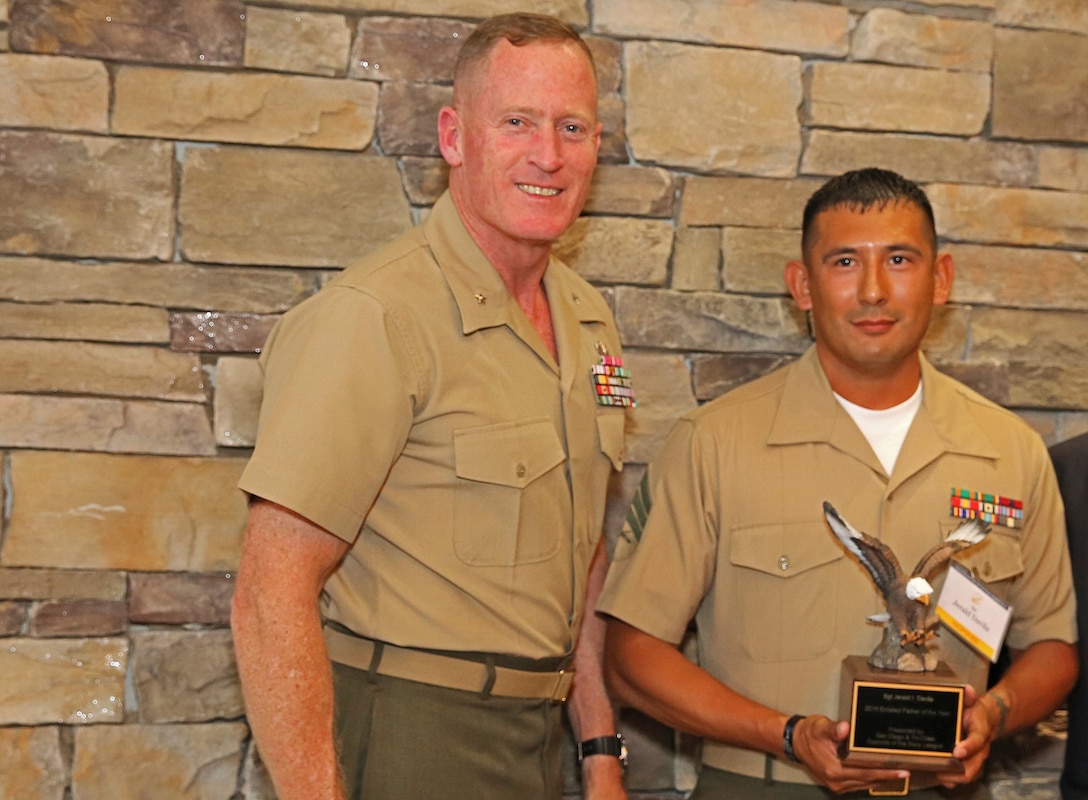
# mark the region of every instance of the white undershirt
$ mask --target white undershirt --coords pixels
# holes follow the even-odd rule
[[[887,474],[891,474],[910,426],[922,402],[922,385],[920,381],[918,387],[911,397],[902,403],[887,409],[873,410],[852,403],[836,393],[835,398],[858,426],[883,466]]]

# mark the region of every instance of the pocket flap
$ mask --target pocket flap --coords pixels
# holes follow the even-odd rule
[[[545,417],[459,430],[453,433],[455,468],[457,476],[464,479],[519,488],[523,488],[564,461],[565,455],[552,422]]]
[[[826,527],[808,522],[798,522],[741,528],[731,532],[730,558],[734,565],[755,570],[770,576],[789,578],[844,557],[845,552]]]

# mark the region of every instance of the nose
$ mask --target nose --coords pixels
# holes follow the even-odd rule
[[[867,305],[880,305],[887,301],[888,293],[888,276],[883,264],[875,259],[867,259],[862,268],[858,290],[860,302]]]
[[[562,164],[560,132],[551,126],[542,126],[534,137],[533,146],[530,152],[530,162],[545,172],[551,173],[557,171]]]

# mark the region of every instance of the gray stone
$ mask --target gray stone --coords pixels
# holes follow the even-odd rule
[[[725,228],[722,233],[721,245],[723,262],[722,273],[722,285],[727,291],[740,293],[782,295],[787,293],[783,275],[785,266],[788,261],[800,258],[800,230],[745,228]]]
[[[378,137],[383,153],[390,155],[438,156],[437,118],[441,108],[452,103],[452,87],[421,83],[391,82],[382,85],[380,100],[378,124]]]
[[[342,266],[375,250],[411,226],[411,218],[394,161],[355,154],[293,151],[242,147],[199,148],[188,152],[183,165],[179,206],[182,252],[187,259],[210,262],[318,267]],[[232,214],[222,214],[222,208],[232,208]]]
[[[220,446],[233,447],[253,447],[256,441],[260,408],[263,391],[263,376],[256,359],[235,357],[223,357],[218,360],[216,370],[216,390],[214,402],[214,426],[216,441]]]
[[[9,253],[62,255],[99,258],[168,259],[173,253],[174,223],[173,179],[173,149],[167,142],[12,131],[0,131],[0,199],[0,237],[0,249]]]
[[[692,357],[692,378],[696,399],[701,402],[713,399],[731,390],[782,367],[794,360],[795,356],[737,353],[701,354]]]
[[[586,204],[586,211],[592,213],[667,218],[673,216],[675,187],[671,174],[666,170],[658,168],[609,165],[600,165],[596,170]]]
[[[633,463],[649,463],[657,453],[678,417],[695,407],[696,401],[692,388],[691,377],[683,356],[679,354],[643,352],[629,348],[624,354],[631,371],[633,385],[638,406],[628,413],[626,429],[627,441],[627,461]]]
[[[213,630],[209,631],[158,631],[133,633],[133,675],[141,723],[158,724],[176,722],[200,722],[241,717],[245,713],[230,630]]]
[[[350,56],[349,77],[374,81],[431,82],[452,82],[456,58],[462,43],[476,26],[463,22],[445,19],[372,16],[364,16],[359,21]]]
[[[177,309],[216,309],[222,312],[235,311],[270,313],[285,311],[316,289],[314,278],[285,270],[233,268],[229,267],[200,267],[182,264],[126,263],[78,264],[31,258],[0,258],[0,297],[31,303],[97,301],[127,305],[159,306]],[[127,313],[118,306],[118,317]]]
[[[568,264],[587,280],[594,281],[649,285],[663,285],[667,275],[668,261],[672,247],[673,226],[668,221],[612,217],[580,217],[562,236],[553,249],[554,254]]]
[[[30,620],[30,634],[38,638],[76,636],[111,636],[123,633],[127,625],[127,609],[124,601],[104,600],[53,600],[35,605]]]
[[[721,231],[716,228],[705,228],[683,227],[676,231],[672,261],[672,273],[671,288],[680,291],[715,291],[721,288]]]
[[[769,228],[800,227],[803,209],[808,197],[825,182],[809,178],[778,180],[759,178],[729,177],[695,177],[684,178],[683,184],[680,219],[681,224],[692,226],[708,225]]]
[[[27,610],[24,604],[7,601],[0,601],[0,637],[5,637],[18,635],[23,631],[23,627],[27,620]]]
[[[801,352],[808,344],[803,315],[783,299],[747,297],[700,292],[685,293],[629,287],[616,287],[616,316],[622,339],[629,346],[642,346],[676,350],[697,350],[715,352],[751,352],[766,351],[785,354]]]
[[[1027,308],[1072,309],[1088,311],[1088,253],[1065,250],[952,244],[944,249],[954,257],[955,278],[952,288],[953,302]]]

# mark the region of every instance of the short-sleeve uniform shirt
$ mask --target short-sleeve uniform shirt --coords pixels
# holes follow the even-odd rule
[[[822,503],[828,500],[853,526],[887,542],[907,570],[962,521],[951,513],[953,488],[1023,501],[1023,517],[1014,528],[995,526],[986,542],[958,557],[979,580],[1015,609],[1007,643],[1018,649],[1044,639],[1075,641],[1074,604],[1060,499],[1042,440],[1013,415],[935,370],[922,359],[923,400],[889,476],[854,422],[836,401],[812,347],[798,361],[694,410],[681,419],[651,466],[624,528],[598,609],[668,642],[678,643],[694,617],[701,665],[734,690],[785,713],[822,714],[838,719],[841,660],[850,655],[868,656],[880,640],[881,627],[866,620],[886,608],[867,571],[837,542],[823,518]],[[940,656],[965,680],[984,691],[989,662],[945,629],[938,638]],[[765,754],[707,740],[702,759],[713,767],[751,776],[764,775]],[[811,782],[803,768],[778,762],[774,778],[789,782]]]
[[[579,620],[588,564],[600,534],[609,472],[622,466],[624,409],[597,405],[590,370],[607,353],[619,356],[619,340],[609,311],[598,291],[553,257],[544,276],[559,356],[558,364],[463,226],[447,193],[422,225],[341,274],[323,290],[283,316],[263,352],[264,390],[256,448],[239,484],[246,492],[284,505],[352,544],[347,559],[328,582],[322,610],[328,617],[361,635],[403,646],[490,652],[541,659],[569,652]]]

